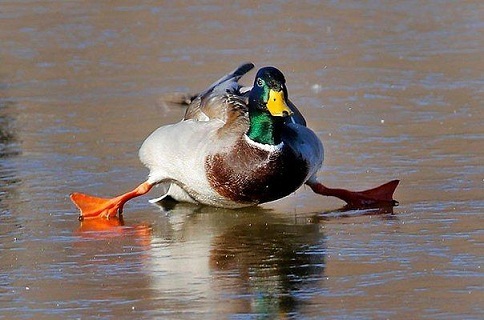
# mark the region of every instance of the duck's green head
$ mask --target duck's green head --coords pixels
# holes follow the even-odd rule
[[[249,98],[249,108],[256,109],[267,112],[274,117],[284,117],[293,113],[287,105],[287,101],[288,97],[285,78],[281,71],[274,67],[265,67],[258,70]]]
[[[252,140],[259,143],[273,145],[278,145],[281,141],[281,134],[284,123],[284,118],[293,113],[287,104],[288,98],[284,75],[277,69],[273,67],[264,67],[258,71],[252,88],[249,97],[249,114],[250,124],[247,136]]]

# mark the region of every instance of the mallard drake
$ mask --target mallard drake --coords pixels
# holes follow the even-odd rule
[[[112,217],[121,212],[125,203],[132,198],[145,194],[155,185],[164,184],[169,186],[166,193],[154,202],[169,198],[174,200],[227,208],[238,208],[256,205],[285,197],[305,184],[318,194],[337,197],[345,201],[349,206],[357,208],[365,206],[394,205],[393,194],[399,182],[395,180],[373,189],[359,192],[328,188],[319,182],[316,175],[323,162],[323,145],[314,132],[307,127],[303,116],[289,99],[284,74],[274,67],[262,67],[257,73],[252,87],[244,87],[238,84],[239,79],[255,66],[251,63],[242,65],[213,84],[192,99],[182,120],[177,123],[163,126],[154,131],[144,142],[139,151],[140,161],[151,170],[148,179],[133,190],[112,199],[99,198],[79,193],[71,193],[71,199],[80,210],[80,218]]]

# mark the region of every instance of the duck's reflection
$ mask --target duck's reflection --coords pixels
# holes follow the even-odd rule
[[[370,214],[385,217],[391,216],[392,211],[382,210],[336,211],[298,216],[257,208],[238,210],[229,210],[180,204],[160,210],[132,213],[126,217],[126,225],[122,219],[102,220],[104,219],[84,220],[78,230],[82,238],[101,238],[107,246],[100,248],[96,246],[92,255],[106,259],[96,264],[96,268],[112,268],[116,270],[131,269],[136,264],[137,286],[143,284],[142,291],[149,290],[149,300],[162,304],[164,312],[194,312],[214,315],[241,314],[259,315],[270,318],[285,316],[296,316],[304,312],[305,302],[324,291],[324,280],[326,246],[323,232],[323,221]],[[123,255],[123,260],[119,260],[120,255],[133,246],[138,250],[135,255]],[[90,249],[93,245],[89,242],[81,242]],[[121,272],[118,277],[126,279]],[[149,222],[142,224],[135,220]]]
[[[325,251],[324,237],[319,224],[298,224],[292,215],[286,216],[258,208],[239,210],[226,210],[203,207],[183,206],[173,208],[166,216],[172,228],[167,228],[163,225],[153,226],[154,234],[153,260],[151,267],[154,274],[163,275],[152,282],[160,292],[176,292],[180,295],[190,294],[181,287],[195,294],[191,299],[199,298],[206,301],[205,307],[222,312],[259,314],[271,316],[294,313],[305,299],[315,293],[323,276]]]
[[[237,299],[245,300],[253,313],[260,314],[287,314],[295,312],[304,298],[315,292],[319,282],[323,275],[325,250],[323,236],[316,224],[306,225],[293,224],[279,219],[263,219],[254,223],[240,224],[227,229],[224,233],[214,238],[210,255],[210,265],[214,275],[214,285],[227,296],[232,296]]]

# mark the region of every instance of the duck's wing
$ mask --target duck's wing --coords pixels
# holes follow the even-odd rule
[[[254,68],[254,63],[244,63],[235,69],[231,72],[221,78],[208,87],[205,91],[199,94],[201,96],[205,95],[209,92],[214,91],[222,93],[227,91],[233,92],[237,90],[242,87],[238,84],[238,80],[243,76]]]
[[[233,117],[227,113],[235,112],[239,112],[242,106],[240,105],[247,105],[246,98],[242,91],[240,92],[241,87],[238,82],[241,77],[254,68],[254,64],[250,63],[245,63],[215,82],[197,96],[190,104],[185,113],[184,120],[191,119],[202,121],[207,121],[213,119],[219,119],[225,122],[227,119]],[[235,108],[232,108],[234,104],[235,101]]]

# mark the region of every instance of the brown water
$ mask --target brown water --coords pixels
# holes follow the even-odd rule
[[[224,1],[207,2],[105,1],[24,1],[0,1],[0,318],[218,318],[429,319],[480,319],[484,311],[484,218],[484,126],[484,1],[354,1],[313,3],[293,2],[228,4]],[[124,227],[113,225],[106,231],[95,231],[100,226],[80,223],[67,195],[74,190],[109,196],[128,190],[145,179],[147,172],[137,160],[137,150],[146,136],[159,126],[180,120],[183,110],[160,103],[160,98],[171,92],[197,92],[240,63],[252,60],[257,66],[276,65],[286,74],[291,99],[298,105],[325,145],[326,157],[321,179],[331,186],[364,189],[395,178],[403,180],[395,195],[400,204],[392,213],[336,211],[343,203],[312,194],[308,188],[263,207],[236,211],[180,206],[168,212],[149,204],[146,197],[136,199],[126,206]],[[244,82],[250,84],[253,73]]]

